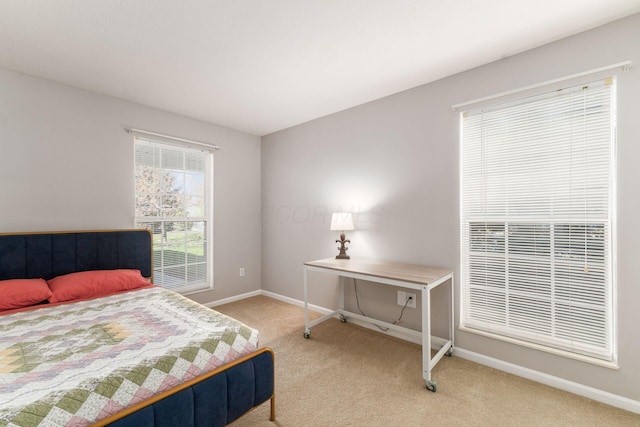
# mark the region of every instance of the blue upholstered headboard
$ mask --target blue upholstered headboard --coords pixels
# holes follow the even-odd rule
[[[113,231],[28,233],[23,234],[13,233],[0,235],[0,280],[20,278],[42,278],[47,280],[60,275],[81,271],[119,269],[139,269],[144,277],[152,277],[152,238],[149,230],[117,230]]]

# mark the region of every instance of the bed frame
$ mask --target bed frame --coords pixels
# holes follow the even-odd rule
[[[247,412],[271,399],[270,421],[275,421],[274,372],[274,355],[272,349],[264,348],[221,367],[98,422],[95,426],[136,426],[146,427],[175,426],[224,426],[234,421]],[[78,271],[116,269],[139,269],[144,277],[152,278],[152,234],[147,230],[109,230],[105,231],[91,231],[0,234],[0,280],[22,278],[42,278],[47,280],[57,276]]]

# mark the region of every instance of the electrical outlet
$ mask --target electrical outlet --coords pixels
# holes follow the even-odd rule
[[[245,270],[244,268],[240,268],[240,269],[239,273],[240,277],[244,277],[245,275]]]
[[[396,291],[398,292],[397,297],[397,304],[404,307],[405,303],[408,308],[416,308],[416,294],[406,293],[408,292],[402,291]],[[411,298],[408,303],[407,302],[407,298]]]
[[[416,308],[416,294],[407,293],[405,297],[410,298],[409,302],[407,303],[407,307],[410,308]]]

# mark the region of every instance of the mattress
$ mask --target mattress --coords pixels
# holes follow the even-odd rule
[[[88,425],[252,352],[258,348],[258,332],[238,321],[165,289],[153,287],[101,298],[4,315],[0,317],[0,426],[72,426]]]

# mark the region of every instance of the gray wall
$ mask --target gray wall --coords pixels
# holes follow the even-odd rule
[[[261,150],[259,137],[214,125],[5,70],[0,70],[0,232],[128,228],[134,225],[133,139],[122,129],[133,127],[215,143],[223,148],[214,154],[214,178],[215,290],[190,295],[197,301],[207,302],[260,289],[261,271],[260,170]],[[241,278],[238,273],[240,267],[245,267],[246,276]]]
[[[638,196],[640,139],[640,14],[608,25],[429,84],[266,136],[262,138],[263,270],[262,289],[302,300],[302,265],[304,261],[334,256],[337,233],[329,231],[330,213],[342,209],[359,212],[355,231],[347,233],[352,242],[350,255],[450,267],[459,272],[459,184],[458,116],[449,109],[454,104],[631,59],[636,65],[630,72],[614,71],[618,76],[618,161],[617,243],[619,371],[557,356],[461,331],[457,333],[457,346],[462,348],[640,401],[640,312],[637,307],[640,301],[639,271],[636,266],[640,253],[640,232],[637,223],[640,201]],[[368,314],[391,321],[399,315],[395,291],[382,286],[359,286],[360,306]],[[310,278],[310,302],[327,307],[335,307],[335,279],[314,273]],[[444,333],[444,322],[448,292],[435,295],[434,312],[436,332]],[[419,310],[406,310],[405,325],[419,327]],[[353,287],[349,285],[347,301],[353,310]]]

